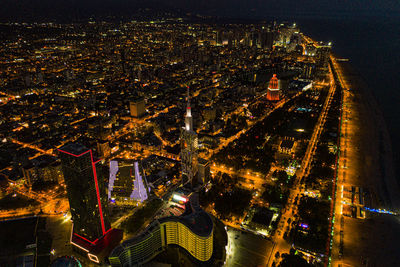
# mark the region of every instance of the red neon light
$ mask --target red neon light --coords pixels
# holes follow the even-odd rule
[[[106,233],[104,222],[103,214],[102,209],[102,205],[101,205],[99,189],[97,175],[95,164],[99,162],[101,160],[99,160],[95,162],[93,160],[93,156],[92,151],[90,148],[89,150],[78,155],[73,154],[69,152],[59,149],[57,149],[61,152],[66,154],[71,155],[75,157],[79,157],[89,152],[90,152],[91,161],[93,172],[96,190],[96,194],[99,208],[100,218],[102,230],[103,235],[107,234]],[[82,237],[84,239],[93,244],[92,242]],[[96,239],[94,242],[95,242],[98,240]],[[109,231],[111,229],[110,227]]]
[[[279,82],[277,76],[276,78],[276,74],[273,74],[273,76],[270,80],[268,88],[271,89],[279,89]]]
[[[71,155],[75,157],[79,157],[89,152],[90,150],[91,152],[90,148],[89,150],[82,153],[78,155],[73,154],[69,152],[59,149],[56,149],[59,151],[63,153]]]
[[[105,235],[109,233],[112,229],[111,227],[110,229],[108,229],[105,233]]]
[[[92,244],[93,245],[94,245],[102,238],[109,233],[112,229],[111,227],[110,229],[105,232],[103,236],[100,237],[93,241],[91,241],[86,238],[75,233],[72,233],[76,236]],[[72,238],[71,239],[72,241]]]
[[[97,175],[95,164],[93,160],[93,157],[92,152],[90,149],[90,154],[91,158],[92,166],[94,177],[96,189],[96,193],[99,207],[100,216],[102,229],[103,235],[106,233],[105,228],[103,216],[101,203],[100,199],[100,195],[99,191]]]
[[[98,239],[94,240],[96,241],[91,241],[86,238],[79,235],[75,233],[73,233],[74,235],[92,244],[92,245],[96,245],[95,244]]]

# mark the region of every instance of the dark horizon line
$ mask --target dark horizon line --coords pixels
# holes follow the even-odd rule
[[[133,20],[140,21],[145,21],[159,19],[183,18],[190,22],[213,23],[217,24],[226,23],[259,23],[277,21],[290,21],[303,20],[307,21],[318,20],[326,20],[333,21],[337,20],[358,21],[369,21],[372,19],[376,19],[381,21],[394,22],[399,23],[400,13],[395,12],[391,15],[385,14],[361,14],[357,16],[345,13],[339,14],[321,15],[317,13],[293,13],[292,15],[282,14],[249,17],[249,16],[230,16],[199,14],[200,13],[193,14],[188,12],[185,14],[172,14],[168,11],[164,11],[169,15],[163,14],[134,14],[129,15],[125,14],[93,14],[81,15],[71,14],[69,15],[61,14],[51,17],[45,16],[10,18],[0,18],[0,24],[15,23],[55,23],[60,24],[79,23],[91,21],[118,22],[128,22]]]

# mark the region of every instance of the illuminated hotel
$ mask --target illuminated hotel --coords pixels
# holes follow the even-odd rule
[[[106,189],[101,170],[99,167],[99,160],[95,161],[91,150],[80,144],[75,143],[71,143],[59,149],[64,177],[67,188],[67,192],[73,224],[71,234],[71,243],[76,251],[86,256],[93,262],[100,263],[107,249],[113,244],[118,243],[122,236],[119,230],[111,229],[106,210],[107,208],[107,198],[105,193]]]
[[[120,266],[124,267],[129,266],[139,266],[151,260],[161,252],[167,249],[168,245],[177,245],[183,248],[192,256],[197,260],[203,262],[209,261],[213,253],[213,223],[210,215],[200,208],[198,201],[198,194],[195,193],[190,196],[190,199],[187,203],[187,211],[182,216],[176,217],[166,217],[153,222],[139,235],[131,239],[125,241],[113,250],[109,257],[110,264],[114,267]]]
[[[277,77],[276,74],[273,74],[273,76],[270,81],[268,86],[267,95],[267,99],[271,101],[278,101],[280,98],[280,91],[281,87],[280,82]]]

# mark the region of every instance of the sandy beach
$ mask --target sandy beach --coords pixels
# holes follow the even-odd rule
[[[351,67],[349,63],[341,63],[340,65],[345,73],[345,77],[353,95],[349,104],[353,106],[354,114],[350,118],[355,127],[354,141],[358,154],[358,162],[356,170],[359,175],[348,176],[348,183],[361,186],[367,189],[377,197],[372,199],[379,202],[371,204],[378,208],[383,208],[400,211],[400,190],[394,174],[393,158],[390,139],[382,113],[377,105],[376,101],[372,95],[371,90],[360,77]]]
[[[372,208],[382,208],[396,211],[400,210],[400,191],[394,174],[391,144],[386,126],[381,112],[370,90],[358,75],[347,62],[340,62],[339,67],[345,84],[350,90],[344,92],[343,112],[341,138],[341,150],[338,177],[338,186],[358,186],[363,188],[364,192],[368,192],[365,197],[365,206]],[[332,253],[332,266],[400,266],[400,249],[398,242],[400,235],[400,220],[398,216],[387,215],[375,213],[368,213],[366,219],[353,218],[342,215],[340,210],[342,198],[339,194],[336,204],[336,217]]]

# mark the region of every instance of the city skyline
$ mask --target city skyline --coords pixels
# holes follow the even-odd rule
[[[151,8],[155,11],[163,12],[167,11],[177,13],[174,15],[182,15],[186,13],[197,13],[201,15],[242,18],[273,19],[277,18],[284,19],[326,17],[335,18],[362,17],[366,18],[390,16],[388,17],[399,18],[400,4],[395,1],[385,0],[378,2],[368,2],[360,0],[348,2],[343,0],[334,2],[326,0],[316,2],[303,0],[305,1],[298,2],[290,0],[280,1],[263,1],[253,0],[244,2],[239,0],[207,1],[189,1],[175,0],[166,2],[162,0],[144,1],[100,0],[102,1],[87,0],[83,1],[59,1],[55,7],[54,1],[47,0],[38,2],[34,2],[26,0],[16,2],[11,0],[5,0],[3,13],[0,13],[0,18],[19,20],[23,19],[34,20],[46,18],[46,13],[53,19],[63,20],[80,19],[86,19],[92,16],[122,16],[127,17],[141,9]]]
[[[178,266],[357,266],[378,265],[396,266],[400,261],[397,242],[400,230],[397,220],[400,206],[399,186],[396,180],[390,135],[384,117],[360,74],[352,68],[352,60],[336,54],[336,40],[316,40],[294,20],[257,20],[264,4],[258,1],[246,3],[231,1],[229,10],[220,11],[228,2],[216,3],[194,2],[184,10],[182,0],[171,3],[174,13],[164,6],[153,9],[140,10],[129,18],[121,15],[105,18],[101,10],[113,15],[121,11],[119,1],[111,10],[103,10],[110,3],[102,1],[97,8],[83,10],[76,2],[64,3],[69,8],[79,7],[73,13],[65,9],[66,21],[76,15],[75,22],[61,23],[53,20],[56,11],[43,23],[6,22],[1,24],[1,34],[6,36],[0,48],[0,222],[2,231],[0,265],[57,266],[68,263],[78,266],[139,266],[160,263]],[[306,11],[312,13],[315,8],[338,10],[333,4],[305,2],[298,14]],[[388,1],[377,9],[373,3],[365,6],[366,14],[373,10],[379,12],[398,7]],[[362,3],[356,2],[339,10],[354,12]],[[229,19],[237,16],[238,8],[242,8],[241,18],[255,14],[252,20]],[[275,11],[277,18],[290,1],[285,1]],[[85,17],[90,10],[95,12],[91,18]],[[22,17],[40,21],[34,15]],[[224,16],[210,16],[223,12]]]

